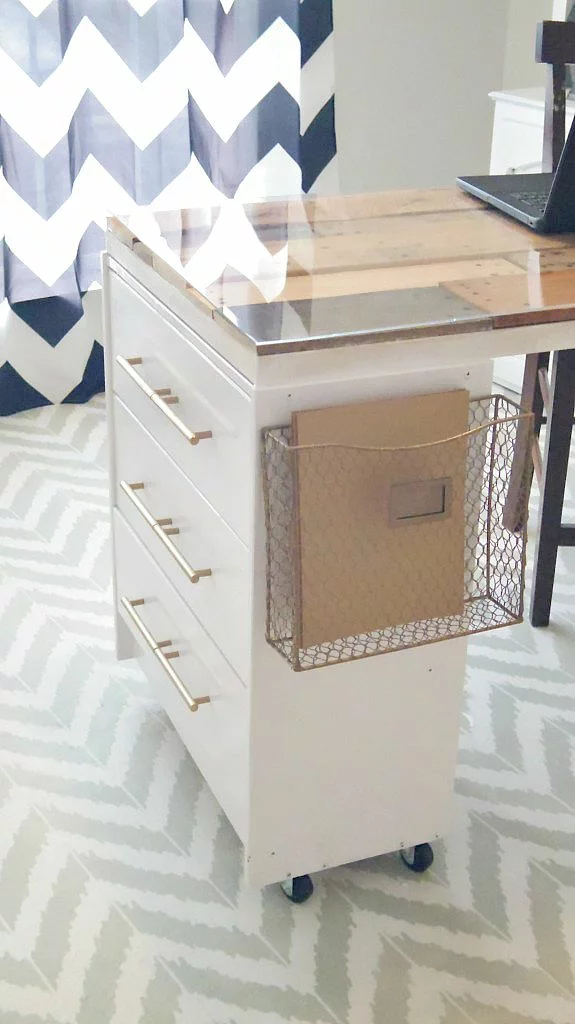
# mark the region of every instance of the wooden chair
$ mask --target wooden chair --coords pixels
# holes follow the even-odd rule
[[[559,546],[575,546],[575,525],[562,522],[564,498],[575,407],[575,349],[553,353],[551,379],[548,375],[550,356],[548,352],[531,354],[526,359],[521,400],[521,408],[534,414],[535,440],[533,459],[525,457],[514,465],[506,514],[506,525],[512,529],[522,528],[524,511],[520,496],[530,489],[534,469],[538,479],[541,496],[538,517],[530,611],[530,619],[533,626],[549,625],[558,550]],[[565,141],[566,65],[575,63],[575,23],[544,21],[538,25],[536,41],[536,61],[547,64],[542,170],[555,171]],[[543,422],[547,424],[544,455],[540,452],[538,440]]]

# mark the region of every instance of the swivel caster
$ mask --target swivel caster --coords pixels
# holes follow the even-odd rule
[[[313,893],[314,889],[312,879],[308,874],[287,879],[280,883],[283,892],[291,902],[299,904],[308,900]]]
[[[412,871],[418,873],[424,872],[432,865],[434,857],[432,846],[428,843],[421,843],[407,850],[401,850],[400,855],[405,865]]]

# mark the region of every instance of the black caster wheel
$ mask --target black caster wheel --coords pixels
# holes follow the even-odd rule
[[[288,879],[280,883],[283,892],[291,902],[299,904],[308,900],[313,893],[314,889],[312,878],[308,875],[303,875]]]
[[[400,855],[405,865],[412,871],[418,873],[423,873],[432,865],[434,857],[432,846],[428,843],[421,843],[407,850],[401,850]]]

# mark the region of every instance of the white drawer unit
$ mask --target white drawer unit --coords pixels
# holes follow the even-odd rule
[[[249,457],[250,431],[250,403],[247,395],[221,373],[193,344],[193,335],[186,336],[165,320],[150,296],[150,301],[112,272],[108,278],[109,325],[108,376],[114,390],[208,500],[245,542],[249,535],[249,500],[244,467]]]
[[[116,478],[114,482],[116,504],[170,580],[242,678],[247,678],[249,666],[250,582],[250,553],[244,544],[119,399],[115,397],[114,404]]]
[[[169,716],[201,771],[210,782],[211,788],[242,838],[246,835],[247,758],[248,738],[248,695],[246,689],[201,625],[167,580],[119,513],[115,513],[113,524],[117,550],[116,579],[118,610],[136,641],[145,670],[159,702]]]
[[[388,372],[396,347],[385,343],[332,349],[329,345],[291,354],[258,356],[253,385],[237,385],[246,347],[227,376],[223,357],[239,331],[231,327],[226,347],[213,349],[224,326],[213,319],[206,304],[206,334],[201,338],[197,321],[203,304],[190,303],[190,322],[185,322],[187,286],[181,288],[176,317],[171,309],[174,276],[154,272],[149,259],[139,264],[133,247],[114,236],[104,266],[107,374],[111,456],[115,594],[119,656],[138,656],[159,700],[244,844],[246,882],[261,885],[427,840],[446,829],[456,753],[465,640],[323,668],[318,672],[295,672],[265,640],[267,583],[265,527],[260,448],[263,428],[289,422],[292,410],[396,394],[465,386],[483,394],[489,386],[490,365],[416,371]],[[412,720],[416,745],[427,765],[422,773],[404,728]],[[392,764],[404,778],[399,800],[397,778],[389,773]],[[305,304],[295,310],[304,323],[307,314]],[[281,327],[282,317],[271,311],[274,325]]]
[[[284,651],[297,642],[298,544],[295,497],[300,475],[284,476],[275,468],[273,503],[287,514],[271,517],[270,487],[264,503],[262,437],[269,428],[289,426],[294,411],[465,388],[472,397],[490,394],[493,357],[571,347],[571,323],[526,321],[528,314],[496,320],[476,302],[465,274],[497,274],[506,252],[526,252],[531,244],[523,228],[499,224],[495,214],[478,212],[472,200],[453,189],[277,202],[169,215],[138,211],[138,218],[112,219],[103,274],[112,488],[115,610],[118,657],[139,657],[157,696],[243,842],[246,883],[260,886],[297,876],[294,899],[309,872],[414,846],[414,871],[429,865],[430,842],[448,827],[452,803],[467,637],[428,643],[414,632],[416,646],[375,657],[367,642],[346,661],[354,638],[335,638],[342,656],[338,664],[325,658],[325,643],[308,649],[312,665],[288,661]],[[351,558],[344,584],[336,582],[343,602],[357,582]],[[465,264],[452,289],[443,271],[453,246],[452,265]],[[337,518],[337,505],[327,502],[316,513]],[[334,491],[345,484],[345,470],[333,470]],[[269,541],[268,532],[290,540],[286,548]],[[203,288],[194,293],[189,278],[200,273]],[[292,573],[274,572],[285,558]]]

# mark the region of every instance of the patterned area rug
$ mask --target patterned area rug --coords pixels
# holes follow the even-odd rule
[[[471,643],[453,828],[444,842],[435,844],[436,860],[427,876],[410,876],[394,854],[317,875],[315,895],[309,903],[294,908],[276,886],[259,893],[242,888],[240,845],[134,663],[114,662],[110,592],[104,407],[101,397],[84,406],[46,408],[1,421],[0,428],[0,1024],[475,1024],[572,1024],[575,1020],[575,550],[560,555],[552,628],[536,631],[528,625],[484,635]],[[567,516],[575,521],[575,502],[568,501]]]

